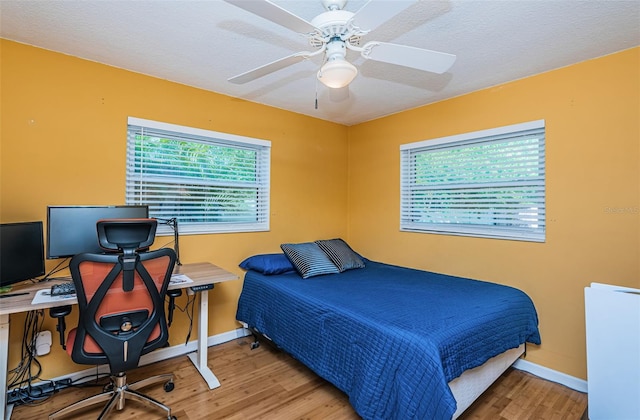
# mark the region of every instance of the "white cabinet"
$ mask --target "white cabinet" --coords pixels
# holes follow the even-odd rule
[[[625,420],[640,419],[640,290],[596,283],[592,283],[590,287],[585,288],[588,395],[588,412],[590,420]]]

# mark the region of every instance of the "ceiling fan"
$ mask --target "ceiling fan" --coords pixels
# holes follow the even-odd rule
[[[441,74],[447,71],[455,61],[456,55],[408,46],[376,41],[370,41],[361,46],[361,38],[412,4],[417,1],[369,1],[355,13],[343,9],[348,0],[322,0],[325,11],[309,22],[294,14],[267,0],[225,0],[226,2],[306,36],[315,51],[304,51],[296,53],[227,79],[232,83],[244,84],[314,56],[324,54],[324,63],[317,74],[317,79],[330,88],[342,88],[350,84],[357,75],[357,68],[346,60],[347,49],[358,52],[366,59],[408,67],[424,71]]]

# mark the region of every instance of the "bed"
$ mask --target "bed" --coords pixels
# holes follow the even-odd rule
[[[525,293],[512,287],[396,266],[363,259],[363,267],[303,279],[300,271],[269,272],[245,264],[246,272],[237,310],[237,319],[272,340],[275,344],[347,394],[354,410],[365,419],[447,419],[456,417],[523,352],[525,342],[540,344],[537,314],[532,301]]]

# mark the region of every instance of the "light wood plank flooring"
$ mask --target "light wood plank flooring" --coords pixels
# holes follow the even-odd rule
[[[346,419],[359,419],[343,393],[289,356],[264,343],[256,350],[250,350],[250,336],[209,348],[208,353],[209,364],[221,383],[221,387],[210,391],[187,357],[183,356],[146,366],[129,373],[129,382],[159,373],[172,372],[176,375],[174,392],[165,393],[160,385],[147,388],[142,392],[170,406],[179,420],[213,419]],[[587,395],[514,369],[510,369],[463,414],[462,419],[510,419],[580,419],[586,407]],[[47,414],[78,400],[100,392],[102,387],[70,388],[39,404],[15,407],[12,419],[29,420],[46,418]],[[126,409],[112,417],[119,420],[161,418],[160,412],[150,411],[134,402],[127,402]],[[101,407],[72,419],[95,419]]]

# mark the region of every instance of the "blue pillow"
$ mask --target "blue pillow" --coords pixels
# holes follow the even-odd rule
[[[295,268],[287,257],[282,253],[275,254],[260,254],[249,257],[240,263],[238,267],[248,270],[253,270],[261,273],[265,275],[269,275],[280,274],[288,272],[295,271]]]
[[[304,279],[318,275],[340,273],[338,269],[324,252],[320,248],[316,243],[310,242],[309,243],[289,244],[281,244],[281,248],[299,273]]]

